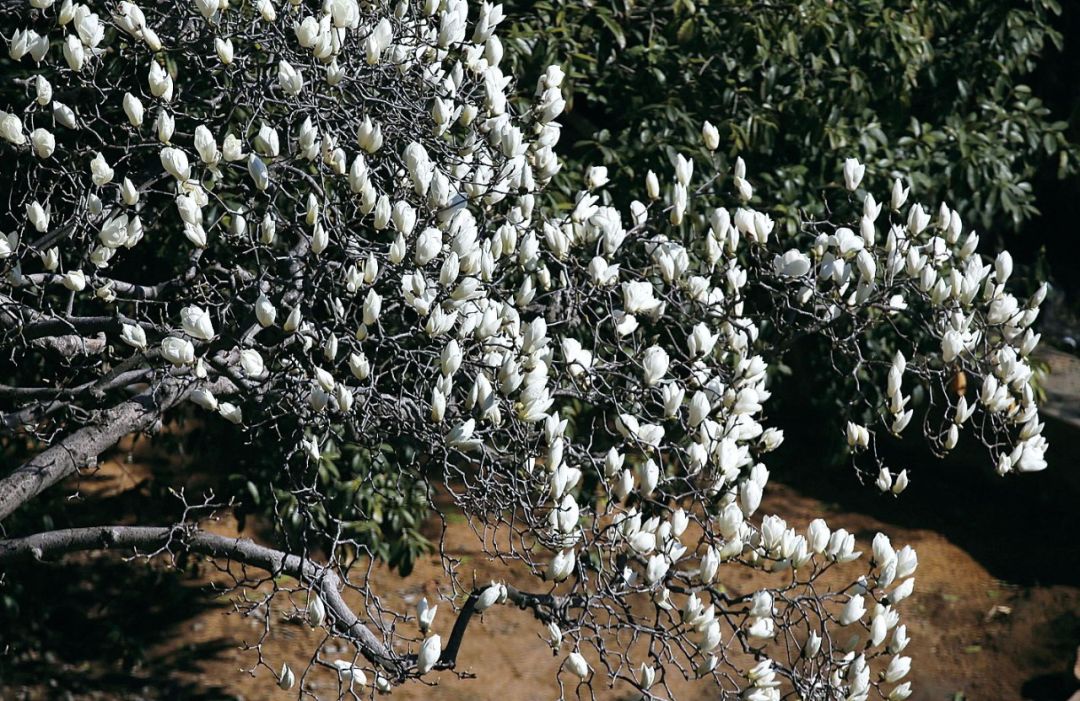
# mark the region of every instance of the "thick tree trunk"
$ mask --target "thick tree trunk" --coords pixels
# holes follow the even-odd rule
[[[145,430],[161,419],[163,413],[185,398],[191,386],[188,378],[169,378],[127,401],[102,411],[93,424],[80,429],[46,449],[0,480],[0,520],[4,519],[19,507],[51,486],[93,463],[99,455],[113,446],[126,435]]]

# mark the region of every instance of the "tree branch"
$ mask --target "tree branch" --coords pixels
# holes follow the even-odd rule
[[[522,610],[531,609],[535,618],[543,623],[554,621],[560,619],[560,613],[569,607],[584,602],[576,602],[568,597],[524,592],[510,585],[504,585],[506,589],[507,601],[515,605]],[[436,667],[440,669],[453,669],[456,665],[458,652],[471,618],[477,613],[475,607],[480,595],[487,587],[482,587],[471,593],[459,613]],[[0,562],[2,562],[2,551],[0,551]]]
[[[293,577],[316,590],[326,606],[329,626],[336,633],[353,641],[365,658],[400,680],[404,680],[407,659],[395,655],[356,616],[340,594],[341,579],[332,569],[301,557],[260,545],[248,539],[228,537],[211,533],[186,525],[177,525],[172,527],[105,526],[47,531],[24,537],[0,540],[0,565],[18,561],[37,561],[78,551],[122,549],[150,554],[162,551],[174,552],[181,551],[238,562],[265,570],[274,576],[285,574]]]
[[[0,522],[20,506],[54,484],[73,474],[93,461],[100,454],[117,443],[125,435],[147,429],[160,419],[164,412],[184,399],[194,384],[187,378],[168,378],[129,400],[101,412],[94,424],[80,429],[37,455],[0,480]]]

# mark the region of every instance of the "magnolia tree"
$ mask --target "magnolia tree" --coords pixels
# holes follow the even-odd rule
[[[283,550],[210,533],[199,526],[218,507],[210,500],[189,504],[182,522],[48,531],[0,540],[0,563],[107,547],[168,563],[184,552],[225,562],[248,612],[285,606],[328,634],[305,669],[289,669],[256,644],[254,664],[301,698],[314,698],[319,668],[337,675],[338,695],[354,699],[453,669],[477,614],[499,604],[520,608],[563,662],[552,688],[562,697],[612,685],[651,697],[668,697],[673,678],[694,679],[721,698],[903,699],[911,693],[906,631],[896,606],[912,593],[917,555],[878,534],[864,555],[850,534],[816,518],[803,533],[758,510],[769,475],[765,458],[784,438],[765,418],[768,369],[798,339],[814,334],[830,339],[835,370],[884,389],[875,426],[849,424],[847,438],[858,468],[884,492],[903,493],[909,475],[884,463],[879,440],[918,431],[943,453],[968,429],[986,445],[1000,473],[1042,470],[1044,447],[1026,359],[1039,339],[1031,328],[1044,292],[1020,301],[1004,290],[1012,268],[1007,252],[985,262],[957,213],[942,204],[935,218],[898,183],[879,200],[859,189],[864,167],[851,158],[842,166],[847,195],[833,202],[829,221],[806,221],[797,235],[779,237],[741,159],[732,174],[683,157],[647,176],[639,199],[620,209],[605,194],[606,170],[591,167],[570,211],[550,207],[540,192],[557,170],[562,71],[547,70],[528,109],[512,110],[511,79],[500,70],[500,6],[451,0],[274,4],[273,0],[90,5],[34,0],[27,6],[4,3],[4,30],[15,76],[0,124],[8,193],[0,240],[0,319],[6,378],[0,393],[4,435],[30,443],[37,454],[0,477],[0,519],[66,478],[95,468],[97,457],[130,432],[154,432],[185,401],[282,451],[276,485],[290,492],[301,516],[327,504],[314,475],[327,442],[373,447],[390,444],[414,457],[397,463],[401,483],[440,482],[511,581],[475,586],[459,560],[443,555],[453,595],[396,613],[367,585],[370,557],[342,532],[356,513],[347,505],[317,523],[324,547]],[[724,584],[750,570],[761,588],[739,596]],[[866,344],[867,330],[883,328],[891,346]],[[702,142],[716,150],[718,133],[706,123]]]

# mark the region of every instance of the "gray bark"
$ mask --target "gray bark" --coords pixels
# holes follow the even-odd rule
[[[21,560],[40,560],[79,551],[116,549],[133,550],[147,554],[165,550],[171,552],[182,551],[229,560],[260,568],[274,575],[287,574],[313,588],[323,600],[327,611],[327,624],[334,632],[353,641],[365,658],[398,680],[403,679],[408,667],[406,658],[398,657],[388,650],[372,631],[362,624],[342,597],[340,577],[331,569],[304,558],[260,545],[248,539],[227,537],[184,526],[161,527],[103,526],[48,531],[20,538],[0,540],[0,565]]]
[[[0,522],[21,506],[51,486],[93,463],[100,454],[113,446],[126,435],[148,429],[160,419],[163,413],[185,398],[192,385],[188,378],[168,378],[127,401],[102,411],[94,423],[78,430],[40,453],[0,480]]]

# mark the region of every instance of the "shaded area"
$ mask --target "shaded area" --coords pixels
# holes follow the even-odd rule
[[[1059,663],[1060,671],[1036,675],[1027,680],[1023,685],[1021,691],[1025,699],[1036,701],[1057,701],[1067,699],[1074,693],[1080,691],[1080,682],[1074,672],[1074,666],[1080,669],[1080,661],[1077,657],[1079,651],[1075,643],[1080,640],[1080,611],[1074,609],[1066,611],[1055,617],[1045,628],[1045,644],[1041,650],[1033,651],[1018,651],[1023,655],[1036,658],[1031,660],[1037,664],[1042,660],[1053,666],[1051,660]]]
[[[790,421],[785,443],[772,463],[774,477],[832,505],[836,511],[870,511],[878,518],[906,527],[937,531],[972,555],[996,577],[1019,584],[1080,584],[1080,507],[1076,459],[1080,445],[1080,433],[1073,427],[1047,417],[1045,433],[1051,444],[1046,456],[1050,468],[1040,473],[997,477],[985,449],[968,436],[963,436],[952,457],[941,461],[916,440],[890,448],[886,455],[896,469],[907,468],[912,481],[901,499],[882,494],[871,484],[860,484],[851,466],[825,466],[822,460],[807,460],[806,446],[841,440],[806,421]]]
[[[155,649],[184,636],[184,631],[200,613],[223,607],[201,585],[191,582],[190,571],[169,570],[132,563],[110,555],[65,558],[62,562],[29,564],[8,568],[4,573],[4,606],[0,608],[0,629],[3,633],[5,654],[0,656],[0,698],[64,698],[66,694],[88,694],[87,698],[189,699],[193,701],[214,701],[236,698],[224,688],[208,682],[184,681],[180,673],[199,674],[201,664],[236,646],[236,641],[223,638],[216,641],[170,646],[168,650]],[[12,588],[18,589],[18,597],[11,597]]]
[[[871,481],[863,485],[846,455],[842,407],[835,406],[815,365],[826,353],[814,339],[809,339],[791,353],[795,375],[773,383],[774,396],[769,403],[769,424],[785,427],[785,442],[768,462],[774,478],[833,506],[836,512],[872,513],[877,518],[903,527],[936,531],[973,556],[994,576],[1013,583],[1028,585],[1080,585],[1080,422],[1073,418],[1080,409],[1080,360],[1059,352],[1047,357],[1054,372],[1046,380],[1049,410],[1040,412],[1049,446],[1046,456],[1048,468],[1040,473],[997,475],[989,451],[967,431],[962,431],[959,443],[946,459],[935,457],[921,437],[922,406],[915,406],[916,416],[900,441],[879,430],[879,448],[892,471],[907,469],[911,483],[901,498],[880,493]],[[967,400],[975,401],[975,392],[970,392]]]
[[[0,573],[0,698],[27,699],[79,698],[96,699],[190,699],[194,701],[223,701],[237,698],[224,686],[200,680],[204,664],[236,648],[239,641],[231,636],[184,642],[204,614],[216,615],[231,604],[209,590],[195,561],[179,556],[176,568],[125,561],[121,555],[101,552],[67,556],[59,560],[10,566]],[[174,428],[153,440],[127,438],[97,469],[70,479],[4,523],[7,534],[18,535],[47,529],[108,524],[168,525],[180,519],[184,505],[170,490],[170,485],[196,496],[220,486],[213,463],[194,460],[187,448],[192,436]],[[205,465],[205,470],[191,470],[192,463]]]

